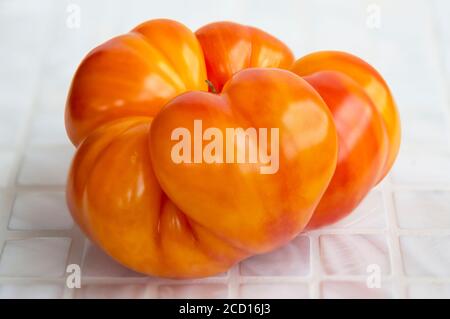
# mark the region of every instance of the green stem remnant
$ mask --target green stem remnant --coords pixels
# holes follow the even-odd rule
[[[205,81],[207,84],[212,93],[218,94],[216,93],[218,93],[212,82],[209,80],[205,80]]]

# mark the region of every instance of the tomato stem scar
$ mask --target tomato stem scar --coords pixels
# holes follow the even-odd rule
[[[216,93],[218,93],[215,87],[211,81],[207,79],[207,80],[204,81],[207,83],[207,84],[212,93],[218,94]]]

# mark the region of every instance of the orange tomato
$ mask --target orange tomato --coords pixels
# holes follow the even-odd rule
[[[296,61],[292,69],[297,74],[304,77],[317,91],[327,104],[333,114],[339,137],[339,154],[337,168],[329,187],[321,201],[308,226],[309,229],[315,228],[335,222],[350,213],[361,201],[364,197],[387,173],[391,167],[398,153],[400,142],[400,123],[397,109],[387,84],[375,69],[361,59],[347,53],[332,51],[325,51],[310,54]]]
[[[151,128],[150,147],[155,173],[168,197],[193,221],[205,227],[234,246],[251,254],[269,251],[292,239],[304,228],[334,172],[337,153],[336,134],[331,115],[320,97],[305,81],[288,71],[273,69],[254,69],[240,71],[225,85],[220,95],[202,92],[188,92],[170,101],[155,118]],[[279,128],[279,169],[273,174],[261,174],[260,169],[263,163],[259,160],[254,163],[229,164],[216,162],[209,164],[176,164],[171,158],[171,150],[174,144],[170,136],[177,127],[187,128],[190,133],[195,131],[194,122],[201,118],[204,128],[218,128],[224,137],[228,128]],[[234,154],[245,148],[245,144],[235,144]],[[249,143],[255,145],[257,141],[250,139]]]
[[[311,75],[317,72],[324,71],[335,71],[340,72],[348,76],[359,84],[370,98],[378,111],[380,113],[388,135],[388,155],[381,174],[378,179],[378,182],[388,173],[394,162],[398,154],[400,145],[401,133],[400,117],[394,100],[389,88],[382,76],[370,65],[361,59],[348,53],[336,51],[322,51],[310,54],[296,61],[292,67],[292,71],[301,76]]]
[[[212,23],[194,33],[178,22],[160,19],[143,23],[128,33],[114,38],[91,51],[81,63],[74,77],[67,100],[65,119],[67,132],[77,150],[69,172],[66,195],[69,208],[76,222],[90,239],[121,264],[141,273],[173,278],[203,277],[223,272],[243,258],[272,250],[287,242],[307,227],[312,228],[335,221],[349,213],[388,171],[398,151],[400,132],[398,114],[386,84],[375,70],[358,58],[339,52],[316,53],[294,62],[293,54],[281,41],[258,29],[229,22]],[[179,128],[187,135],[191,148],[180,150]],[[241,139],[229,132],[230,128],[245,133]],[[260,149],[264,142],[267,147],[266,154]],[[183,161],[175,160],[174,155],[183,157]]]
[[[236,73],[241,70],[252,67],[279,68],[286,69],[290,68],[294,61],[294,56],[290,49],[283,43],[271,35],[259,29],[252,27],[230,22],[217,22],[206,25],[195,32],[204,52],[208,78],[219,93],[227,81]]]
[[[207,92],[205,59],[199,42],[193,33],[181,24],[167,20],[154,20],[142,24],[127,34],[114,38],[96,48],[83,60],[74,77],[66,105],[66,125],[69,136],[78,149],[72,163],[67,184],[67,201],[73,217],[87,235],[113,258],[127,267],[143,273],[172,278],[201,277],[223,272],[236,262],[252,254],[268,251],[288,241],[304,228],[333,174],[337,155],[336,134],[330,113],[320,97],[305,81],[288,71],[256,69],[245,71],[233,77],[233,72],[250,66],[288,66],[294,61],[289,50],[276,39],[257,29],[237,25],[219,24],[247,34],[246,45],[253,51],[241,65],[232,59],[228,61],[233,67],[232,73],[224,73],[220,80],[211,79],[223,93],[218,95]],[[206,127],[215,126],[226,132],[226,127],[280,127],[280,158],[275,174],[263,175],[258,171],[264,163],[176,165],[170,157],[173,143],[169,132],[182,124],[191,130],[194,119],[201,119]],[[200,39],[218,26],[214,24],[198,32]],[[232,45],[226,53],[237,59]],[[236,143],[235,153],[246,146]],[[210,47],[207,57],[217,49]],[[203,40],[207,43],[212,38],[207,36]],[[323,152],[328,155],[317,160]]]
[[[90,52],[81,63],[74,77],[67,100],[66,109],[66,129],[72,142],[77,145],[91,132],[96,128],[112,120],[130,116],[154,116],[166,102],[178,95],[189,90],[207,90],[206,77],[206,70],[202,50],[194,34],[186,26],[174,21],[161,19],[149,21],[138,26],[128,33],[114,38],[99,46]]]
[[[361,201],[374,186],[383,170],[387,155],[387,134],[380,115],[370,99],[361,87],[354,81],[344,74],[333,71],[323,71],[304,78],[322,97],[332,113],[338,134],[338,160],[336,170],[328,187],[313,215],[308,225],[309,229],[315,228],[335,222],[351,212]]]
[[[85,233],[108,254],[122,264],[136,271],[152,275],[177,278],[208,276],[225,271],[237,261],[245,257],[247,253],[235,248],[200,225],[194,223],[182,212],[173,203],[163,192],[155,176],[148,146],[151,118],[130,116],[112,121],[102,126],[90,134],[80,145],[73,160],[67,184],[67,200],[72,216]]]
[[[304,228],[334,172],[337,154],[336,132],[330,113],[320,97],[304,80],[287,71],[271,69],[249,69],[238,74],[227,83],[221,95],[197,91],[182,94],[168,103],[154,118],[132,116],[110,122],[93,131],[79,146],[70,171],[67,189],[69,207],[75,219],[85,232],[112,257],[128,267],[147,274],[177,278],[206,276],[225,271],[233,264],[250,255],[271,250],[290,240]],[[202,120],[204,127],[216,127],[226,135],[226,128],[234,127],[279,128],[279,169],[273,174],[261,174],[259,170],[264,163],[175,164],[171,156],[174,141],[170,138],[174,128],[183,127],[193,132],[193,120]],[[235,154],[247,146],[235,143]]]

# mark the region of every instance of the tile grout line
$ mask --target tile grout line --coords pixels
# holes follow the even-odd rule
[[[320,299],[321,271],[320,248],[320,239],[318,234],[311,233],[307,236],[310,238],[310,271],[309,290],[309,294],[311,299]]]
[[[169,285],[180,286],[188,284],[227,284],[230,278],[224,277],[215,277],[177,281],[172,281],[168,279],[160,279],[144,276],[138,277],[91,276],[84,277],[82,280],[84,285],[91,284],[149,284],[156,287],[159,286]],[[288,275],[284,276],[241,276],[240,283],[251,284],[281,284],[298,283],[307,284],[311,282],[311,276],[293,276]],[[40,283],[46,282],[57,283],[63,283],[66,279],[60,276],[56,277],[23,276],[17,277],[8,276],[4,277],[0,276],[0,282],[31,283],[29,282]],[[364,283],[367,275],[324,275],[323,281],[335,281]],[[407,281],[418,283],[450,283],[450,277],[416,276],[410,276]],[[392,276],[386,276],[382,281],[390,282],[394,280]]]
[[[394,292],[398,291],[394,297],[404,299],[406,287],[403,269],[403,264],[401,247],[399,241],[399,233],[396,218],[397,215],[393,198],[393,193],[391,187],[391,183],[390,176],[387,176],[387,180],[382,189],[383,198],[387,223],[387,237],[390,257],[391,265],[391,273],[393,280],[393,286]]]
[[[228,282],[228,298],[230,299],[234,299],[239,298],[239,294],[240,276],[240,263],[238,263],[232,267],[229,271]]]
[[[82,267],[83,263],[83,259],[85,254],[85,249],[86,247],[84,238],[82,236],[81,232],[78,227],[74,226],[70,232],[71,244],[68,253],[65,266],[65,273],[67,276],[67,266],[71,264],[75,264],[79,266],[81,270],[81,279],[83,278],[83,271]],[[64,299],[73,299],[75,296],[75,290],[80,288],[70,288],[65,281],[63,296]],[[81,280],[81,287],[83,286],[83,280]]]

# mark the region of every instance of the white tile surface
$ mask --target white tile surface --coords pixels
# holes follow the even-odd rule
[[[421,185],[447,185],[450,181],[450,152],[446,146],[442,146],[438,151],[431,151],[422,149],[414,150],[404,148],[400,150],[399,156],[393,168],[392,176],[394,183],[406,185],[410,184]]]
[[[13,284],[0,284],[0,299],[9,299],[13,298],[26,299],[55,299],[62,298],[63,294],[64,287],[59,284]]]
[[[277,284],[244,284],[240,286],[239,291],[239,297],[247,299],[261,298],[274,299],[281,299],[285,298],[290,299],[305,299],[309,298],[309,288],[307,284],[294,284],[296,283],[286,284],[281,283]]]
[[[410,298],[425,299],[450,299],[450,284],[435,284],[431,283],[427,284],[415,283],[410,285],[408,291],[408,295]]]
[[[333,275],[367,275],[368,269],[372,265],[376,265],[380,268],[381,274],[385,275],[390,273],[390,265],[388,249],[385,237],[380,235],[322,235],[320,238],[320,251],[323,269],[326,274]]]
[[[19,176],[18,183],[25,185],[64,185],[66,180],[71,160],[73,156],[74,150],[73,146],[69,145],[45,148],[31,148],[26,152]]]
[[[321,286],[321,294],[323,298],[332,299],[346,299],[350,298],[355,299],[387,299],[393,297],[392,290],[389,284],[382,284],[380,288],[368,288],[366,283],[360,282],[348,282],[344,281],[340,282],[336,281],[324,281]]]
[[[440,46],[443,51],[444,63],[445,69],[447,76],[450,75],[450,24],[447,16],[450,9],[449,2],[445,0],[434,0],[433,3],[434,13],[433,17],[436,18],[436,23],[438,32],[437,33],[438,38]]]
[[[130,298],[134,299],[153,298],[155,297],[151,289],[144,284],[124,284],[126,285],[118,284],[91,284],[87,285],[82,285],[82,288],[75,289],[74,297],[78,299],[126,299]]]
[[[0,297],[22,297],[59,298],[63,295],[65,262],[78,263],[82,267],[83,287],[70,292],[68,297],[85,298],[155,298],[243,297],[334,298],[448,297],[450,269],[449,213],[450,161],[450,41],[449,2],[445,0],[364,0],[279,0],[275,5],[270,0],[232,0],[224,2],[171,0],[160,2],[137,0],[132,2],[76,0],[82,12],[80,28],[71,29],[66,26],[67,2],[20,0],[0,0],[0,93]],[[65,100],[72,76],[81,60],[90,49],[111,37],[127,31],[145,20],[159,17],[176,19],[195,29],[211,21],[232,20],[266,29],[287,43],[298,57],[315,50],[330,49],[348,50],[366,59],[380,70],[392,89],[401,114],[403,133],[400,156],[390,176],[347,218],[316,233],[304,234],[288,245],[272,253],[248,259],[225,274],[193,283],[187,281],[172,283],[144,277],[122,267],[93,245],[84,246],[85,237],[73,225],[66,209],[63,196],[67,170],[74,151],[65,134],[63,118]],[[380,264],[383,278],[390,276],[380,289],[368,289],[364,282],[367,264]],[[370,4],[380,6],[380,28],[369,27]],[[121,284],[104,283],[110,277]],[[18,277],[20,283],[12,282],[10,277]],[[46,277],[55,277],[52,282],[45,282]],[[28,277],[40,277],[38,283]],[[419,275],[421,282],[413,281]]]
[[[64,124],[64,116],[63,112],[59,111],[60,112],[42,112],[37,116],[32,125],[31,141],[31,145],[35,146],[56,145],[66,145],[70,143],[68,138],[66,132]]]
[[[0,151],[0,187],[5,187],[10,183],[10,179],[14,178],[13,177],[13,169],[15,161],[15,156],[14,152],[10,151]]]
[[[27,192],[23,193],[18,193],[14,203],[12,215],[9,224],[9,228],[15,230],[29,230],[52,229],[70,229],[74,224],[66,205],[65,196],[64,192]]]
[[[71,240],[68,238],[30,238],[32,239],[12,240],[6,242],[0,259],[0,276],[11,276],[15,277],[19,276],[30,277],[55,277],[62,276],[65,271],[66,262]]]
[[[439,277],[450,276],[450,236],[401,236],[400,241],[402,251],[405,274],[413,276],[422,276]]]
[[[308,275],[310,266],[310,242],[308,237],[304,236],[299,236],[283,247],[273,252],[267,254],[254,256],[240,263],[240,269],[241,275],[252,276],[303,276]]]
[[[311,51],[320,50],[326,50],[332,48],[340,50],[355,52],[355,54],[362,54],[368,50],[370,45],[368,37],[370,31],[366,26],[366,4],[361,1],[343,1],[321,0],[319,1],[304,1],[301,8],[304,12],[304,17],[309,22],[307,24],[310,35],[307,42]],[[317,23],[318,19],[322,23]],[[334,32],[330,32],[331,28]]]
[[[381,192],[377,190],[372,190],[360,204],[353,212],[343,219],[327,227],[332,228],[338,228],[359,229],[363,228],[368,229],[380,229],[385,228],[386,224],[385,220],[385,216],[384,203]]]
[[[450,229],[450,192],[446,191],[401,191],[395,193],[394,196],[399,226],[406,229],[425,229],[427,228]]]
[[[17,145],[19,132],[24,119],[24,114],[22,116],[18,116],[17,108],[12,105],[2,105],[1,98],[0,96],[0,149],[12,149]],[[23,110],[22,113],[25,113]]]
[[[432,149],[430,148],[438,149],[449,144],[449,139],[450,133],[447,126],[447,119],[445,118],[445,114],[443,110],[438,110],[434,111],[430,106],[430,111],[425,113],[415,111],[407,112],[407,110],[402,112],[402,132],[403,138],[408,147],[413,147],[425,149]]]
[[[174,299],[185,298],[189,299],[208,298],[213,299],[222,298],[226,298],[228,294],[228,290],[227,285],[217,284],[192,284],[188,285],[180,284],[172,285],[163,285],[159,287],[159,298],[166,298]]]
[[[7,192],[0,190],[0,217],[4,219],[5,221],[8,217],[9,219],[12,203],[12,199],[8,196]]]

